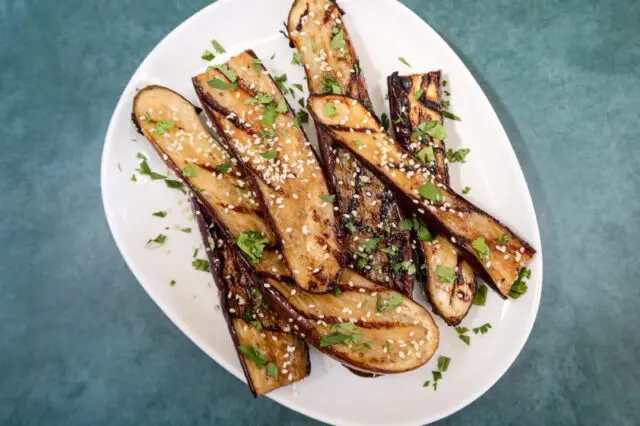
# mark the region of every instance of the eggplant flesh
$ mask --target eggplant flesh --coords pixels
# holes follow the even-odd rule
[[[294,117],[277,85],[269,75],[253,52],[245,51],[219,67],[211,67],[205,72],[193,78],[193,84],[207,114],[217,128],[218,133],[228,148],[247,170],[260,203],[279,242],[280,249],[297,285],[304,290],[321,293],[331,290],[344,262],[343,255],[339,242],[339,232],[330,197],[330,190],[319,161],[301,129],[295,125]]]
[[[385,286],[397,289],[407,295],[412,295],[414,277],[406,271],[394,266],[411,260],[412,255],[408,232],[400,231],[399,226],[402,217],[394,194],[350,152],[336,144],[321,129],[317,128],[318,138],[321,155],[330,180],[335,190],[340,222],[344,232],[344,246],[349,255],[348,266],[356,269],[370,280]],[[287,29],[292,46],[296,48],[307,77],[307,83],[310,93],[340,92],[371,105],[363,74],[360,69],[358,59],[339,7],[334,0],[295,0],[288,16]]]
[[[291,326],[285,320],[281,319],[263,299],[258,286],[254,283],[254,277],[243,269],[236,247],[219,231],[210,217],[195,198],[191,198],[191,203],[207,253],[213,277],[219,292],[221,308],[227,323],[249,386],[254,396],[263,395],[273,390],[301,380],[309,375],[311,369],[308,349],[304,341],[293,334]],[[257,358],[253,359],[242,351],[250,350]]]
[[[240,271],[252,279],[244,278],[259,292],[249,291],[255,298],[264,300],[286,324],[258,316],[264,327],[271,331],[270,325],[291,326],[291,331],[313,344],[322,352],[340,361],[347,366],[365,372],[391,374],[418,368],[429,360],[434,354],[439,342],[439,332],[431,316],[424,308],[397,292],[374,284],[347,268],[336,280],[336,293],[316,294],[304,291],[297,287],[279,249],[266,247],[260,259],[253,262],[241,253],[237,255]],[[216,246],[232,249],[234,240],[230,229],[237,229],[240,233],[253,230],[252,224],[260,218],[258,211],[248,220],[242,216],[226,215],[217,215],[208,203],[227,188],[223,185],[216,185],[220,178],[211,174],[205,178],[212,181],[210,197],[204,198],[201,193],[193,190],[193,196],[198,198],[200,215],[196,213],[196,218],[204,218],[208,229],[219,229],[222,242],[217,241]],[[189,104],[192,112],[195,108],[178,95],[166,88],[152,87],[146,89],[134,104],[134,115],[144,117],[148,110],[135,108],[147,104],[141,100],[162,89],[165,102],[162,107],[170,110]],[[356,329],[346,331],[353,335],[345,342],[322,346],[328,336],[335,333],[333,323],[353,321]],[[221,302],[226,315],[237,315],[243,305],[239,303],[225,308],[225,304],[237,299],[232,297]],[[249,207],[253,205],[249,197],[243,197],[237,200],[236,208],[242,211],[251,211]],[[170,166],[182,151],[174,150],[166,153],[165,160]],[[173,169],[188,185],[191,177],[185,176],[180,168]],[[394,301],[399,305],[387,309],[387,301]],[[176,128],[185,128],[180,120],[176,120]],[[153,121],[158,110],[154,110],[149,113]],[[165,154],[153,141],[153,145],[161,155]],[[147,129],[150,139],[158,135]],[[227,275],[241,277],[239,271]],[[213,269],[217,262],[213,258],[211,264]],[[212,139],[212,144],[221,144],[216,139]],[[214,239],[207,238],[209,247]],[[141,122],[140,126],[153,124]],[[364,325],[368,320],[373,326]],[[175,94],[170,97],[165,91]],[[220,286],[220,278],[215,281]]]
[[[430,73],[401,76],[396,72],[388,77],[388,86],[390,114],[394,127],[397,142],[404,148],[415,156],[423,149],[430,149],[432,154],[425,158],[424,166],[433,174],[449,185],[449,175],[445,141],[426,135],[415,137],[415,131],[421,123],[434,121],[443,124],[441,96],[441,71],[428,72]],[[420,245],[426,261],[427,273],[425,285],[426,292],[434,311],[450,325],[458,325],[471,307],[477,286],[474,272],[455,247],[444,236],[438,236],[430,241],[421,241]],[[438,266],[449,268],[454,272],[453,280],[443,279],[436,273]]]
[[[521,238],[496,219],[460,196],[443,181],[433,174],[412,155],[385,133],[378,120],[366,106],[354,99],[338,95],[312,95],[309,99],[309,109],[317,125],[322,126],[336,141],[356,155],[368,168],[376,173],[404,199],[406,206],[438,231],[444,233],[464,254],[475,270],[506,299],[520,271],[533,257],[535,250]]]
[[[257,204],[250,191],[241,191],[242,176],[224,150],[219,149],[198,117],[198,109],[179,94],[161,86],[149,86],[138,92],[134,100],[132,116],[140,132],[144,134],[170,169],[180,176],[191,190],[191,202],[203,239],[212,274],[219,291],[221,308],[248,383],[254,396],[262,395],[278,388],[300,380],[310,374],[310,364],[308,350],[304,342],[291,333],[291,326],[279,317],[266,303],[262,303],[259,290],[252,276],[242,269],[243,260],[233,245],[234,235],[239,235],[243,229],[254,229],[263,231],[265,236],[273,236],[270,228],[260,216]],[[278,373],[267,374],[266,364],[260,368],[240,352],[240,347],[254,348],[278,369]],[[214,214],[229,224],[225,232],[204,222]],[[210,172],[207,168],[214,168],[218,164],[225,164],[226,173]],[[242,203],[244,208],[229,214],[229,205]],[[188,167],[190,177],[185,177],[183,170]],[[171,122],[171,128],[165,131],[161,126],[168,127]]]

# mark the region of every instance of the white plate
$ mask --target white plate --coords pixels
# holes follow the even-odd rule
[[[437,356],[423,368],[409,373],[372,379],[359,378],[313,349],[311,376],[298,385],[273,392],[269,396],[285,406],[330,424],[370,425],[393,424],[424,424],[450,415],[473,401],[489,389],[507,370],[521,350],[533,326],[541,295],[542,257],[538,227],[528,188],[507,136],[488,100],[464,64],[433,29],[407,8],[394,0],[345,0],[340,3],[347,13],[345,19],[356,46],[376,110],[380,113],[388,108],[384,99],[387,75],[396,70],[406,73],[443,69],[450,83],[453,109],[464,121],[447,124],[450,136],[447,144],[453,148],[468,147],[472,149],[466,164],[451,166],[452,187],[460,189],[467,185],[473,188],[468,198],[498,217],[529,241],[538,252],[531,265],[532,273],[528,293],[516,301],[503,301],[491,290],[486,307],[474,307],[462,324],[470,328],[489,322],[494,327],[483,337],[472,335],[471,346],[466,346],[452,329],[436,318],[441,330],[441,343],[438,354],[451,357],[451,363],[436,392],[422,386],[435,368]],[[175,226],[194,226],[188,207],[179,191],[167,189],[162,182],[129,181],[137,163],[135,153],[144,152],[154,170],[167,171],[145,139],[136,134],[129,118],[135,90],[153,82],[170,87],[196,102],[190,79],[206,65],[199,56],[213,38],[221,42],[231,55],[252,47],[273,73],[287,72],[290,81],[304,84],[302,68],[290,64],[292,53],[285,38],[279,33],[293,0],[221,0],[207,7],[184,22],[156,46],[136,71],[119,100],[106,135],[101,172],[103,200],[109,225],[122,255],[143,287],[173,322],[204,351],[235,376],[244,379],[217,302],[217,292],[209,275],[194,270],[191,265],[192,251],[201,244],[197,233],[183,234]],[[145,249],[145,241],[161,232],[169,236],[166,246],[155,250]],[[160,219],[150,216],[156,210],[170,210],[166,219]],[[397,59],[405,57],[413,67],[409,69]],[[307,134],[314,138],[315,132],[309,127]],[[168,284],[173,278],[178,282],[173,287]],[[421,293],[417,300],[427,303]]]

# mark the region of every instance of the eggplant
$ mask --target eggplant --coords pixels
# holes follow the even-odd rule
[[[519,272],[533,257],[535,250],[525,241],[498,220],[460,196],[443,181],[433,174],[384,131],[379,121],[364,104],[355,99],[339,95],[311,95],[308,102],[310,112],[317,125],[321,126],[337,143],[348,149],[387,184],[391,186],[404,201],[407,208],[424,220],[437,231],[442,232],[465,254],[467,260],[479,274],[505,298],[516,280]]]
[[[214,124],[227,149],[243,164],[252,183],[252,187],[279,243],[280,250],[296,284],[303,290],[319,293],[330,291],[343,268],[344,256],[339,241],[339,231],[334,213],[330,189],[320,163],[302,130],[297,126],[293,115],[278,87],[252,51],[245,51],[222,65],[213,67],[193,78],[193,84],[205,111]]]
[[[211,217],[192,196],[191,204],[205,247],[211,270],[220,298],[220,304],[241,363],[247,381],[254,396],[260,396],[280,387],[302,380],[310,374],[311,368],[307,345],[292,333],[291,325],[277,315],[264,299],[251,274],[244,270],[236,247],[215,225]]]
[[[430,73],[401,76],[396,72],[387,78],[389,98],[390,116],[393,123],[397,142],[405,149],[418,158],[430,172],[449,185],[449,177],[445,141],[426,134],[421,134],[417,137],[416,132],[421,124],[427,122],[435,122],[443,124],[443,118],[441,96],[441,71],[428,72]],[[425,287],[426,292],[434,311],[450,325],[458,325],[470,309],[477,287],[475,273],[453,244],[443,236],[428,235],[425,241],[421,241],[420,247],[423,252],[427,268]],[[439,267],[444,273],[438,274]]]
[[[211,272],[219,291],[221,308],[251,391],[255,397],[302,379],[310,374],[310,363],[307,345],[292,333],[291,326],[277,315],[262,298],[253,276],[242,268],[243,260],[235,247],[233,234],[239,235],[244,229],[261,229],[267,235],[273,235],[270,228],[259,215],[249,194],[237,193],[236,188],[242,180],[238,171],[233,172],[230,164],[226,173],[217,173],[215,178],[207,168],[217,164],[223,164],[232,160],[224,150],[218,150],[207,130],[198,118],[199,109],[177,93],[160,86],[148,86],[137,93],[134,101],[132,117],[140,132],[145,135],[170,169],[182,177],[190,188],[191,202],[205,245]],[[219,215],[229,226],[225,232],[210,224],[212,215]],[[244,208],[233,214],[224,211],[232,204],[237,204],[239,198],[243,200]],[[182,148],[178,150],[176,141],[183,141]],[[251,352],[253,359],[244,354],[242,350]],[[183,170],[190,166],[188,179]],[[188,161],[199,158],[203,161],[197,162]],[[205,157],[212,164],[206,166]]]
[[[386,374],[397,373],[420,367],[434,355],[439,341],[439,331],[431,316],[424,308],[395,291],[372,283],[347,268],[336,280],[336,290],[332,293],[316,294],[302,290],[296,285],[279,249],[266,246],[258,261],[248,257],[245,252],[236,250],[240,270],[249,277],[248,282],[256,285],[263,300],[291,326],[292,331],[316,346],[322,352],[339,360],[348,367],[364,372]],[[152,85],[140,92],[134,102],[134,115],[142,130],[165,161],[193,190],[193,196],[198,199],[200,213],[196,217],[203,216],[209,228],[217,226],[225,242],[221,247],[232,248],[235,241],[231,228],[241,233],[254,230],[253,225],[261,220],[260,212],[250,209],[255,201],[249,194],[234,201],[236,209],[247,212],[247,216],[217,215],[209,203],[221,196],[229,188],[217,184],[223,178],[208,174],[205,183],[211,190],[206,199],[190,182],[193,176],[185,176],[184,171],[174,165],[183,154],[184,150],[163,151],[156,139],[166,139],[153,131],[163,110],[185,109],[184,115],[173,117],[175,128],[168,129],[169,139],[174,139],[192,117],[186,114],[187,108],[194,109],[187,101],[168,89]],[[210,143],[224,151],[223,143],[212,138]],[[243,177],[241,167],[236,167],[233,174]],[[196,134],[207,129],[194,126]],[[335,325],[353,321],[353,325]],[[149,123],[144,120],[148,112],[150,117]],[[148,110],[149,105],[155,105],[153,111]],[[158,96],[164,101],[158,102]],[[239,272],[231,276],[240,276]]]
[[[405,269],[393,268],[398,264],[411,261],[412,252],[408,232],[399,229],[402,216],[394,195],[374,174],[361,165],[359,160],[347,150],[335,144],[321,129],[317,128],[320,152],[331,182],[336,191],[339,219],[345,234],[344,246],[349,254],[349,266],[357,269],[367,278],[381,285],[397,289],[407,295],[412,295],[414,276]],[[360,100],[366,104],[371,105],[365,82],[352,41],[343,20],[342,12],[334,0],[295,0],[288,16],[287,28],[290,40],[306,72],[308,88],[311,94],[332,93],[342,93]]]

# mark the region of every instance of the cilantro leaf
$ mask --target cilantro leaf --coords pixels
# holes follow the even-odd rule
[[[328,203],[332,203],[335,201],[336,197],[336,195],[332,194],[325,194],[320,196],[320,198],[324,201]]]
[[[277,151],[274,149],[272,149],[268,151],[260,154],[261,157],[265,159],[270,160],[276,158],[277,154]]]
[[[457,121],[461,121],[461,118],[458,116],[447,110],[443,110],[442,113],[444,117]]]
[[[332,38],[331,43],[331,48],[334,49],[343,49],[346,47],[346,43],[344,37],[344,32],[341,28],[338,33]]]
[[[240,352],[250,360],[260,369],[264,367],[267,362],[266,356],[262,353],[259,350],[255,345],[240,345],[239,348]]]
[[[229,171],[233,165],[231,161],[227,161],[227,162],[216,165],[216,170],[220,172],[221,173],[225,173]]]
[[[453,269],[449,267],[441,265],[437,265],[436,268],[436,274],[441,282],[446,283],[453,283],[455,278],[455,273]]]
[[[446,372],[447,371],[450,364],[451,358],[444,356],[439,356],[437,361],[438,363],[438,371],[442,372]]]
[[[399,57],[398,60],[405,65],[411,68],[411,66],[408,62],[404,57]]]
[[[157,122],[154,128],[153,127],[153,132],[157,134],[163,134],[173,127],[176,123],[174,120],[170,119],[165,119]]]
[[[197,270],[205,272],[210,272],[210,266],[209,261],[208,261],[204,259],[194,259],[192,262],[192,266]]]
[[[215,56],[211,51],[207,49],[206,51],[205,49],[201,56],[201,59],[208,61],[214,60]]]
[[[210,41],[212,45],[218,54],[221,54],[226,52],[224,48],[217,40],[214,39]]]
[[[264,250],[269,240],[263,236],[260,232],[252,231],[245,231],[240,234],[237,241],[237,245],[241,250],[253,262],[257,262],[262,258]]]
[[[329,103],[328,103],[324,105],[323,110],[325,116],[329,118],[331,118],[337,115],[338,114],[336,108],[333,104]]]
[[[197,175],[197,168],[190,164],[185,167],[184,167],[182,171],[185,177],[193,177]]]
[[[462,192],[465,196],[467,194],[471,191],[471,187],[467,186],[465,186]]]
[[[465,163],[466,156],[470,153],[470,149],[466,148],[454,151],[450,147],[447,151],[446,155],[449,162],[453,163],[458,162]]]
[[[488,256],[490,252],[490,249],[486,243],[484,237],[479,237],[475,239],[474,239],[471,244],[472,246],[478,253],[483,258]]]
[[[486,285],[482,285],[484,286],[479,287],[476,292],[474,296],[473,302],[473,305],[481,306],[485,306],[487,298],[488,289]]]
[[[147,249],[148,248],[156,248],[161,246],[166,242],[167,238],[167,236],[163,234],[159,234],[154,238],[148,240],[146,244]]]
[[[165,211],[157,211],[153,213],[152,212],[152,216],[163,218],[167,216],[167,212]]]
[[[435,156],[434,151],[432,146],[422,148],[416,155],[416,158],[422,163],[424,164],[431,163],[435,162]]]
[[[266,366],[266,375],[272,377],[276,379],[278,378],[278,369],[276,365],[270,362]]]
[[[381,124],[381,125],[385,131],[388,131],[389,127],[389,119],[386,113],[383,113],[380,118]]]
[[[397,307],[401,305],[404,299],[403,296],[397,293],[393,293],[387,300],[383,300],[380,294],[377,295],[376,300],[376,310],[379,312],[383,312]]]
[[[437,186],[429,182],[422,185],[419,189],[420,195],[429,200],[435,202],[441,201],[443,197],[440,191]]]

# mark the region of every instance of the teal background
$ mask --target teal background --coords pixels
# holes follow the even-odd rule
[[[0,425],[206,425],[217,424],[286,425],[315,423],[265,398],[253,400],[245,386],[212,361],[176,329],[138,285],[119,254],[107,228],[100,197],[99,172],[103,140],[111,113],[127,80],[150,49],[173,27],[208,3],[202,0],[86,1],[0,0],[0,303]],[[404,2],[426,20],[456,49],[490,98],[509,135],[530,186],[539,219],[544,249],[544,288],[538,320],[525,349],[505,376],[483,397],[440,424],[523,425],[631,425],[640,423],[640,305],[640,242],[640,2],[636,0],[598,1],[558,0],[473,1],[409,0]]]

